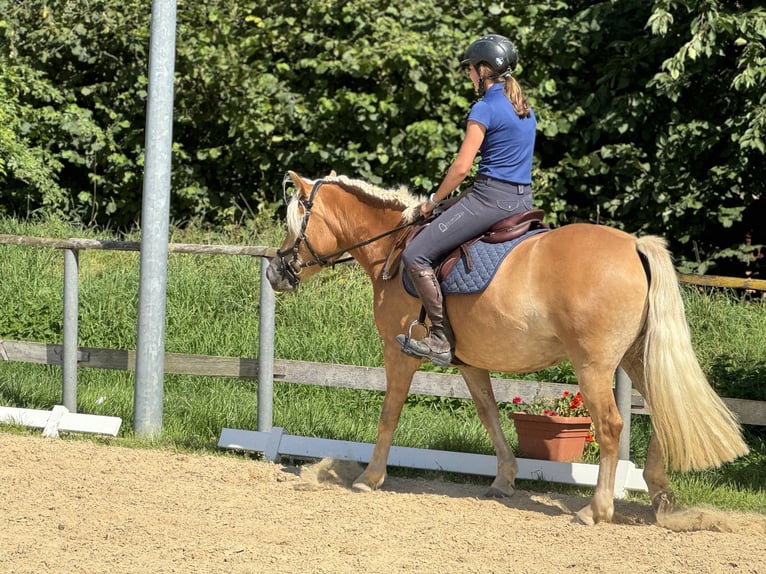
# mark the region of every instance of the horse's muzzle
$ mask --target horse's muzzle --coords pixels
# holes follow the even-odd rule
[[[293,270],[287,265],[282,257],[279,256],[272,258],[266,271],[266,276],[274,291],[293,291],[297,290],[299,283],[299,279]]]

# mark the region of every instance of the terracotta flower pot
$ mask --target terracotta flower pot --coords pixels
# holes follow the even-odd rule
[[[538,415],[516,412],[509,415],[514,422],[518,438],[519,451],[522,457],[526,458],[566,462],[571,462],[581,460],[583,454],[586,440],[590,432],[592,419],[588,417],[566,417],[543,415]]]

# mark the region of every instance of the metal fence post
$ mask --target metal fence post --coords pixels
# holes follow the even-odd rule
[[[161,434],[162,424],[164,385],[164,361],[170,194],[176,21],[176,0],[152,0],[146,132],[146,154],[142,197],[140,274],[134,417],[134,431],[141,436],[156,436]]]
[[[257,431],[268,432],[272,430],[273,418],[273,380],[274,358],[275,316],[275,294],[266,276],[266,271],[270,260],[261,256],[260,261],[260,298],[259,331],[258,378]]]
[[[64,249],[63,319],[63,355],[62,360],[63,376],[62,403],[72,413],[77,412],[77,374],[78,350],[78,249]]]

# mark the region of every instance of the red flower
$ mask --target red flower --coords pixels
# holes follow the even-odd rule
[[[541,397],[536,397],[529,403],[525,403],[521,398],[517,396],[512,399],[511,407],[513,412],[524,412],[530,414],[541,414],[551,416],[576,417],[581,417],[588,416],[588,412],[580,392],[563,391],[562,394],[555,398]]]

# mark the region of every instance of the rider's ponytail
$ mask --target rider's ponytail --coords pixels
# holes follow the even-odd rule
[[[512,75],[509,75],[504,78],[504,91],[509,100],[512,104],[518,116],[522,118],[525,118],[530,116],[531,107],[518,82]]]
[[[482,62],[477,70],[480,78],[480,93],[484,94],[483,82],[484,78],[488,79],[495,83],[499,82],[504,83],[504,93],[513,106],[517,114],[521,118],[526,118],[530,116],[531,106],[523,92],[521,87],[517,80],[508,72],[501,75],[493,74],[491,68]]]

